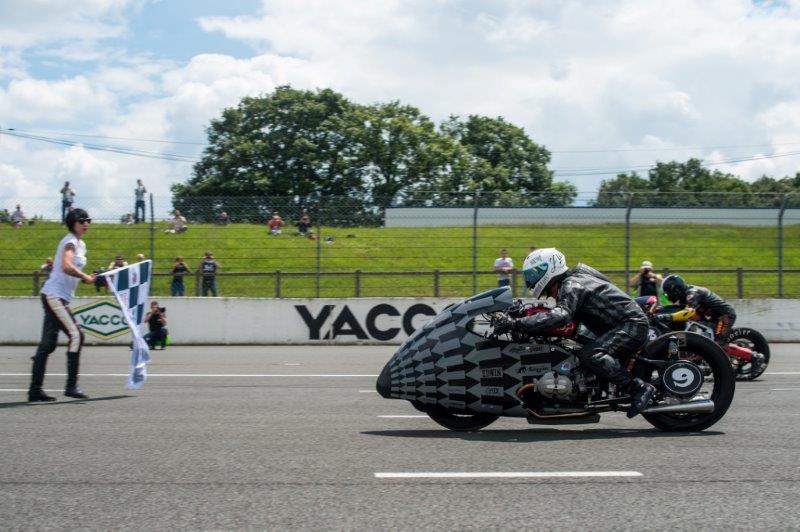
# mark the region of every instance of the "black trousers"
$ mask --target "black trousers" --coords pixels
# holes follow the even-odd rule
[[[626,387],[633,381],[633,377],[620,363],[639,349],[647,342],[648,334],[648,324],[643,322],[627,322],[603,334],[594,341],[584,346],[578,354],[581,365],[596,375],[616,385]]]
[[[135,205],[135,223],[139,223],[140,221],[146,221],[145,200],[136,200]],[[141,219],[139,215],[139,214],[141,208]]]
[[[44,319],[41,339],[33,358],[31,377],[30,390],[35,391],[41,390],[44,379],[48,357],[56,349],[59,331],[63,331],[67,335],[69,340],[67,352],[67,387],[75,386],[77,382],[80,352],[84,341],[84,335],[70,311],[65,301],[56,297],[42,294],[41,298],[44,309]]]

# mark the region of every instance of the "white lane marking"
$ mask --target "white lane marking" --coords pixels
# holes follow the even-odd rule
[[[766,372],[765,375],[800,375],[800,372],[775,372],[769,371],[771,372]]]
[[[303,364],[299,363],[284,363],[285,366],[300,366]]]
[[[774,389],[769,390],[771,391],[796,391],[800,390],[800,388],[778,388]]]
[[[377,390],[358,390],[358,393],[378,393]]]
[[[26,392],[29,390],[27,389],[0,389],[0,392]],[[46,389],[45,392],[57,393],[61,390]]]
[[[579,478],[622,477],[642,477],[642,473],[635,471],[579,471],[575,472],[565,471],[555,471],[551,472],[411,472],[407,473],[399,472],[386,472],[374,473],[375,478],[417,479],[420,478],[452,478],[456,479],[473,478]]]
[[[424,415],[379,415],[376,417],[384,419],[400,419],[421,418],[427,418],[430,416]]]
[[[148,378],[169,377],[174,377],[178,378],[185,377],[195,377],[212,378],[216,377],[235,378],[279,378],[284,377],[327,378],[335,378],[339,377],[344,378],[375,378],[379,375],[365,374],[158,374],[148,373]],[[80,377],[125,377],[129,375],[128,373],[81,373]],[[0,376],[30,376],[30,373],[0,373]],[[48,375],[55,376],[65,376],[65,373],[48,373]]]

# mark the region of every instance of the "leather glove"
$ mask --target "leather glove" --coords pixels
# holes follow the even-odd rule
[[[672,314],[666,313],[662,313],[664,314],[656,314],[655,317],[657,321],[664,323],[671,323],[673,320]]]
[[[510,332],[514,329],[515,320],[504,314],[501,314],[494,318],[493,323],[493,333],[496,335],[501,335]]]

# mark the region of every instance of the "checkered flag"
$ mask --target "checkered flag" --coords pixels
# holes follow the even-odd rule
[[[146,365],[150,360],[148,347],[143,337],[143,324],[147,309],[152,268],[152,260],[148,260],[114,270],[104,274],[108,285],[120,306],[123,315],[132,332],[133,344],[130,372],[126,388],[131,389],[140,389],[146,380]]]

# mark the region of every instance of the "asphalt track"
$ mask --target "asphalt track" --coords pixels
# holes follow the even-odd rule
[[[0,529],[152,530],[157,529],[634,529],[798,529],[800,518],[800,345],[778,344],[768,373],[756,382],[739,382],[733,406],[721,423],[702,433],[678,435],[657,432],[642,419],[628,420],[621,414],[604,415],[600,424],[562,428],[530,426],[523,419],[504,419],[478,433],[451,433],[423,417],[378,417],[419,415],[408,402],[381,399],[374,391],[375,375],[394,349],[389,347],[175,347],[156,352],[145,389],[133,392],[122,389],[129,354],[124,347],[89,347],[84,352],[81,383],[93,399],[85,401],[66,400],[60,393],[64,378],[63,346],[52,356],[45,388],[59,393],[57,403],[30,405],[24,402],[32,347],[0,347]],[[377,478],[376,473],[478,473],[538,473],[538,478]],[[602,472],[627,476],[540,476],[566,472]]]

